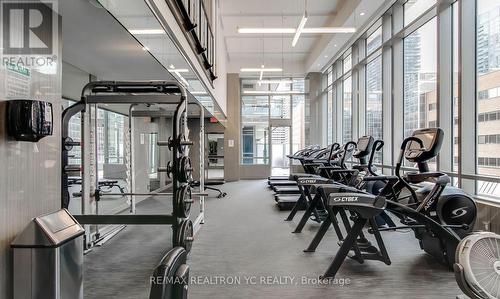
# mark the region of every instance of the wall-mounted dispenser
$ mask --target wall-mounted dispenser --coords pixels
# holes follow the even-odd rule
[[[48,102],[33,100],[12,100],[7,102],[7,107],[6,111],[7,115],[7,131],[9,136],[19,141],[24,141],[37,142],[42,138],[46,136],[52,135],[53,129],[53,111],[52,104]]]

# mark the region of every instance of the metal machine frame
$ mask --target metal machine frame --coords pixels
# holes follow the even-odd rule
[[[180,147],[192,145],[189,140],[182,141],[177,137],[181,135],[187,136],[187,93],[184,87],[175,81],[97,81],[88,83],[82,90],[80,101],[64,110],[62,117],[62,181],[61,190],[62,196],[61,205],[66,208],[69,204],[68,179],[67,171],[81,171],[82,179],[82,215],[73,215],[81,224],[90,225],[124,225],[128,224],[141,225],[172,225],[172,242],[174,246],[178,245],[178,230],[182,219],[177,202],[178,198],[179,182],[175,179],[178,175],[179,168],[178,161],[180,154]],[[85,161],[85,131],[86,125],[85,113],[90,104],[94,104],[97,109],[97,104],[130,104],[130,112],[136,104],[177,104],[173,119],[173,140],[170,144],[172,152],[172,192],[161,192],[141,193],[127,192],[118,194],[132,196],[131,205],[131,214],[119,215],[99,215],[98,204],[96,206],[96,214],[85,214],[85,197],[95,197],[97,202],[99,198],[98,183],[98,162],[94,166],[95,175],[94,190],[87,194],[86,189],[88,183],[92,189],[92,182],[87,182],[86,175],[90,171],[85,165],[89,161]],[[172,195],[173,214],[153,215],[147,215],[135,214],[135,196],[159,196],[162,195]],[[82,113],[81,142],[75,142],[69,139],[68,129],[70,118],[78,113]],[[81,146],[81,165],[69,165],[68,146]],[[200,212],[195,221],[195,233],[204,221],[204,193],[199,192],[191,194],[200,196]],[[204,109],[202,105],[195,102],[200,108],[200,136],[204,136]],[[200,173],[203,173],[204,155],[204,140],[200,137]],[[205,181],[201,175],[200,180],[200,190],[203,191]],[[167,141],[158,141],[158,145],[167,146]],[[97,143],[94,142],[94,155],[97,155]],[[99,239],[99,232],[97,228],[95,237]],[[92,245],[87,239],[85,246]],[[129,121],[129,130],[133,129]],[[87,238],[92,237],[86,233]],[[93,133],[96,140],[97,134]],[[90,119],[92,113],[88,113]]]

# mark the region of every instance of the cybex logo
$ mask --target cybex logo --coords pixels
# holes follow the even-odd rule
[[[467,207],[460,207],[462,208],[458,208],[452,211],[451,214],[452,214],[451,218],[457,218],[465,215],[466,213],[467,215]]]
[[[12,2],[4,1],[2,4],[2,27],[3,53],[6,55],[24,55],[28,54],[35,55],[52,55],[54,48],[54,30],[57,30],[57,26],[54,26],[54,19],[57,20],[57,16],[53,10],[53,3],[29,2],[19,2],[21,1]]]
[[[305,184],[314,184],[318,181],[314,180],[308,179],[310,180],[303,180],[302,183]]]
[[[344,197],[334,197],[333,200],[335,202],[357,202],[359,198],[360,197],[351,196],[348,196]]]

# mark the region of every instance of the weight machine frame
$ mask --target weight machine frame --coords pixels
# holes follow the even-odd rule
[[[81,160],[80,169],[82,180],[82,215],[73,215],[83,225],[96,225],[96,240],[99,236],[98,225],[125,225],[129,224],[138,225],[172,225],[172,240],[173,247],[179,245],[177,241],[178,231],[181,221],[185,219],[180,216],[177,204],[177,195],[179,188],[179,182],[175,179],[178,175],[178,161],[181,145],[181,141],[177,138],[182,133],[185,137],[188,126],[187,117],[188,100],[186,89],[176,81],[97,81],[89,83],[82,89],[80,101],[70,106],[62,112],[62,169],[61,204],[62,208],[68,208],[70,197],[68,187],[68,171],[75,170],[79,165],[69,165],[68,146],[81,146]],[[131,200],[131,214],[99,215],[98,202],[96,206],[95,214],[85,214],[85,196],[98,198],[99,194],[98,187],[98,163],[95,156],[95,189],[88,195],[87,188],[86,175],[89,170],[85,168],[85,136],[86,126],[85,113],[90,104],[94,104],[96,113],[98,104],[131,104],[130,111],[136,104],[177,104],[172,123],[172,179],[172,202],[173,210],[172,214],[155,215],[145,214],[135,214],[135,200]],[[69,137],[69,120],[78,113],[82,113],[81,142],[73,142]],[[200,193],[200,213],[194,222],[197,229],[204,221],[204,193]],[[200,108],[201,133],[204,134],[204,110],[202,104],[196,103]],[[168,194],[151,192],[147,194],[128,192],[133,197],[137,195],[155,196]],[[131,130],[132,115],[129,115],[129,130]],[[97,143],[94,142],[94,155],[97,155]],[[201,162],[203,160],[203,147],[200,147]],[[94,241],[86,240],[85,248]],[[203,178],[201,178],[200,190],[203,191]],[[97,125],[94,129],[94,137],[96,141]],[[89,117],[93,117],[90,110]],[[132,148],[132,139],[129,144]],[[202,146],[204,141],[200,140]],[[129,152],[131,158],[133,153]],[[91,236],[86,234],[87,238]]]

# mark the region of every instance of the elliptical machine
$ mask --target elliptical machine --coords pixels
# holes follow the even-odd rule
[[[396,176],[371,176],[364,179],[366,181],[383,181],[387,183],[381,193],[377,196],[350,191],[342,192],[335,190],[326,194],[325,204],[330,218],[334,221],[335,211],[346,210],[351,212],[351,219],[355,224],[351,227],[349,223],[345,223],[348,233],[334,259],[322,278],[333,278],[350,251],[355,251],[358,262],[363,263],[363,256],[360,257],[356,240],[362,233],[363,227],[372,219],[387,211],[399,218],[403,225],[381,228],[371,222],[372,228],[367,231],[375,234],[380,253],[385,253],[385,246],[379,234],[382,231],[391,231],[399,229],[412,229],[422,249],[440,261],[452,267],[455,261],[456,250],[461,238],[472,231],[476,217],[477,211],[474,200],[460,189],[448,186],[450,179],[446,174],[439,172],[429,172],[428,161],[437,155],[441,146],[444,135],[443,131],[437,128],[415,130],[411,137],[406,138],[402,143],[400,154],[396,168]],[[401,170],[404,158],[409,161],[417,163],[419,171],[402,174]],[[410,192],[410,200],[404,204],[400,196],[404,188]],[[411,184],[418,184],[428,181],[433,183],[432,188],[426,187],[414,189]]]
[[[412,135],[403,141],[395,173],[399,180],[394,188],[399,195],[405,188],[412,194],[407,204],[413,207],[416,211],[426,215],[441,225],[446,226],[461,239],[471,232],[475,223],[477,212],[476,204],[472,198],[462,190],[453,186],[449,186],[450,179],[445,173],[429,171],[428,161],[437,156],[440,150],[444,136],[443,130],[439,128],[427,128],[414,131]],[[414,232],[423,250],[431,254],[439,249],[440,241],[424,230],[416,228]],[[408,172],[403,175],[401,169],[403,162],[403,157],[408,161],[417,164],[418,172]],[[403,218],[402,222],[407,225],[415,224],[413,220]],[[424,184],[415,190],[411,185]],[[448,261],[451,266],[454,262],[454,258]]]

